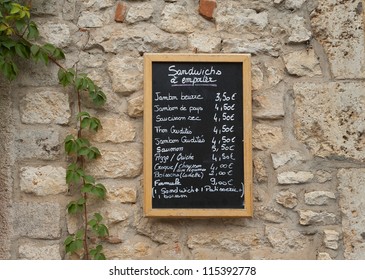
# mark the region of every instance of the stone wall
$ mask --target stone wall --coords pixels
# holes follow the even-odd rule
[[[365,159],[365,66],[363,6],[361,0],[122,0],[33,0],[33,12],[43,38],[64,49],[68,60],[64,62],[69,68],[76,64],[79,71],[86,71],[103,89],[109,98],[104,109],[88,108],[100,116],[104,129],[92,138],[102,152],[102,158],[88,167],[106,185],[108,193],[105,202],[90,205],[100,210],[107,219],[111,236],[104,246],[108,259],[365,259],[365,169],[363,164]],[[143,68],[142,57],[145,52],[252,53],[253,113],[254,217],[237,219],[148,219],[143,217],[143,154]],[[25,259],[64,259],[65,255],[62,243],[66,235],[75,231],[77,221],[67,215],[65,208],[70,198],[64,181],[66,161],[62,140],[75,126],[75,103],[71,94],[57,85],[57,68],[24,64],[22,73],[10,88],[1,81],[0,184],[0,258]]]

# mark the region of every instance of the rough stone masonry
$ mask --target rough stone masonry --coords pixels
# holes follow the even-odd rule
[[[33,0],[32,13],[40,28],[41,38],[65,49],[67,60],[63,62],[68,68],[77,64],[78,70],[88,73],[106,92],[108,100],[104,109],[89,108],[100,116],[104,129],[92,138],[102,150],[102,158],[88,169],[108,187],[108,194],[105,202],[89,205],[99,209],[107,219],[111,237],[103,244],[108,259],[365,259],[365,166],[365,67],[363,2],[359,0],[147,0]],[[143,216],[143,154],[143,56],[145,52],[166,53],[250,53],[252,57],[254,188],[254,217],[237,219],[148,219]],[[65,259],[63,241],[68,234],[75,232],[77,221],[65,213],[69,198],[64,180],[66,161],[62,140],[75,126],[75,103],[68,91],[57,85],[57,67],[44,67],[30,63],[22,66],[22,74],[11,85],[2,80],[0,84],[0,259]]]

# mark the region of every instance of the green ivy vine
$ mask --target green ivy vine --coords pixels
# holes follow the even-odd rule
[[[78,193],[76,200],[70,201],[67,207],[68,214],[80,215],[84,222],[76,233],[70,235],[65,239],[64,244],[66,253],[71,255],[76,254],[81,259],[106,259],[100,242],[109,235],[108,228],[103,222],[103,216],[99,213],[88,213],[88,199],[92,196],[103,200],[106,195],[106,189],[104,185],[96,182],[94,177],[86,173],[85,166],[88,162],[101,156],[99,149],[91,144],[89,140],[82,135],[85,130],[96,132],[102,127],[99,119],[82,110],[82,93],[87,92],[90,99],[97,106],[102,106],[106,101],[106,97],[103,91],[85,74],[79,73],[73,68],[67,69],[59,62],[65,59],[65,54],[61,49],[49,43],[43,44],[37,43],[39,32],[36,23],[31,20],[31,1],[0,0],[0,72],[10,81],[14,80],[20,72],[16,62],[21,59],[30,60],[47,65],[51,62],[59,67],[58,76],[59,83],[64,87],[68,86],[73,88],[78,107],[77,124],[77,134],[67,136],[64,142],[65,151],[70,161],[66,173],[66,181],[72,193]],[[91,243],[91,240],[99,240],[99,244],[95,242]]]

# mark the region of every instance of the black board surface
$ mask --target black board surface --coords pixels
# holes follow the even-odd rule
[[[236,62],[178,62],[154,61],[152,67],[152,209],[159,209],[244,209],[244,189],[243,108],[243,74],[242,63]]]

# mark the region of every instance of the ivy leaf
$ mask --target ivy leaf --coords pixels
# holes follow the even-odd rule
[[[40,47],[37,45],[32,45],[30,49],[32,58],[35,60],[40,50]]]
[[[105,255],[101,252],[103,249],[102,245],[98,245],[95,249],[91,249],[90,251],[90,255],[92,256],[94,260],[106,260],[106,259]]]
[[[60,68],[58,72],[58,79],[59,81],[64,87],[69,85],[73,82],[75,74],[73,70],[71,69],[66,70],[61,68]]]
[[[81,212],[84,208],[84,204],[82,204],[77,201],[71,201],[67,206],[67,210],[69,214],[75,214]]]
[[[99,223],[103,218],[101,215],[102,214],[96,213],[94,213],[94,216]]]
[[[39,36],[39,32],[36,24],[34,24],[36,23],[32,21],[29,23],[28,30],[27,39],[32,40],[36,40]]]
[[[101,184],[98,184],[93,188],[91,193],[102,199],[104,199],[106,195],[106,190],[105,186]]]
[[[73,163],[67,167],[66,174],[66,183],[69,184],[73,183],[77,185],[84,176],[85,175],[84,172],[77,164]]]
[[[77,152],[77,145],[75,144],[75,140],[74,135],[68,135],[65,139],[65,150],[68,155],[72,154]]]
[[[14,62],[10,61],[1,61],[0,64],[0,70],[4,75],[7,79],[11,81],[15,79],[18,73],[18,68]]]
[[[30,48],[28,46],[21,44],[23,43],[19,43],[15,45],[15,50],[18,56],[22,57],[23,58],[28,59],[30,56]]]

